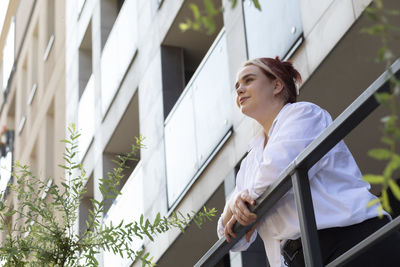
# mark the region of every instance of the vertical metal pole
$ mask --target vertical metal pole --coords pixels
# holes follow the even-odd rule
[[[298,213],[301,232],[301,238],[305,263],[306,267],[318,267],[323,266],[320,247],[317,231],[315,218],[312,200],[310,187],[307,170],[301,169],[296,169],[296,172],[292,176],[292,182],[293,186],[296,205]]]

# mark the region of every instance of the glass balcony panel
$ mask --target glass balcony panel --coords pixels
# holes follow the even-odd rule
[[[248,53],[250,59],[260,57],[273,57],[278,56],[282,59],[303,33],[303,29],[301,20],[300,5],[299,0],[287,0],[283,1],[267,0],[260,0],[259,2],[263,11],[256,9],[250,0],[246,0],[243,4],[244,8],[245,25],[246,29]]]
[[[87,0],[78,0],[78,6],[77,11],[78,9],[78,13],[79,15],[82,11],[84,5],[86,1]]]
[[[167,170],[168,202],[169,206],[172,206],[191,179],[195,173],[197,169],[195,134],[192,94],[192,93],[189,87],[189,89],[181,100],[177,107],[169,117],[167,124],[165,126],[165,149]]]
[[[2,63],[3,69],[3,73],[2,77],[3,81],[2,87],[4,92],[7,88],[7,84],[12,71],[12,68],[14,63],[14,59],[15,35],[15,19],[13,18],[9,27],[3,50],[3,65]]]
[[[173,205],[188,186],[204,163],[221,141],[231,127],[231,110],[233,104],[229,82],[228,67],[228,63],[226,51],[226,41],[224,31],[223,30],[216,39],[214,43],[191,79],[180,98],[168,117],[165,126],[165,136],[166,164],[168,195],[168,203],[170,208]]]
[[[225,35],[223,34],[215,43],[199,72],[193,83],[193,92],[196,138],[197,148],[198,154],[197,154],[199,165],[202,165],[208,157],[213,151],[227,132],[231,126],[231,115],[233,103],[231,93],[231,88],[229,81],[228,65],[226,43]]]
[[[5,157],[1,157],[0,160],[1,169],[0,170],[0,193],[2,193],[3,194],[7,188],[9,182],[11,178],[11,171],[13,162],[12,161],[12,154],[9,150],[6,155]]]
[[[125,1],[116,20],[105,45],[101,59],[101,86],[102,108],[103,115],[106,113],[118,89],[129,66],[135,55],[137,47],[136,43],[137,33],[137,21],[136,23],[137,15],[135,17],[137,1]]]
[[[108,225],[112,222],[113,225],[118,225],[123,220],[125,225],[135,221],[139,222],[141,214],[143,214],[143,180],[141,163],[139,162],[137,166],[128,179],[121,191],[121,195],[116,198],[106,215],[104,219],[104,224]],[[120,257],[119,254],[115,254],[111,251],[104,251],[104,266],[129,266],[132,264],[132,260]],[[143,244],[143,240],[135,236],[132,236],[132,242],[128,245],[134,250],[139,250]]]
[[[81,97],[79,104],[78,117],[78,124],[81,135],[79,139],[79,151],[80,159],[82,159],[86,152],[93,138],[94,133],[95,105],[95,96],[94,79],[92,74]]]

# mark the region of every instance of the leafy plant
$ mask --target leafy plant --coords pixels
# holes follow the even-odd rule
[[[213,0],[203,0],[204,9],[200,9],[198,5],[192,3],[188,5],[191,10],[193,15],[193,19],[187,17],[185,21],[179,24],[179,28],[184,32],[188,30],[205,31],[209,35],[213,34],[216,29],[215,21],[215,17],[219,15],[223,10],[223,6],[216,7]],[[254,5],[257,9],[261,11],[261,7],[259,1],[260,0],[251,0]],[[231,8],[235,8],[237,4],[238,0],[229,0],[230,4],[231,4]]]
[[[69,134],[68,139],[62,140],[66,145],[64,156],[65,165],[60,165],[66,172],[65,180],[59,185],[54,183],[50,180],[44,180],[34,176],[27,165],[22,165],[18,162],[15,163],[13,175],[16,183],[11,186],[11,191],[15,193],[17,200],[15,207],[0,201],[0,229],[6,237],[0,248],[0,259],[5,266],[95,266],[99,264],[96,257],[101,251],[110,251],[133,260],[141,259],[143,266],[153,266],[152,257],[143,250],[134,250],[129,245],[133,238],[147,238],[153,241],[155,236],[176,227],[183,232],[186,226],[193,220],[199,227],[206,220],[210,220],[216,213],[216,209],[204,209],[197,214],[193,212],[189,214],[174,213],[168,218],[158,213],[155,219],[151,221],[141,216],[139,221],[126,223],[122,220],[117,226],[110,223],[106,225],[102,220],[106,199],[117,197],[121,193],[116,188],[121,181],[128,162],[135,159],[135,155],[142,146],[143,137],[139,137],[129,153],[125,155],[121,155],[115,160],[116,166],[108,175],[108,179],[101,179],[100,190],[103,197],[101,201],[91,199],[92,206],[86,222],[87,230],[82,233],[76,233],[73,228],[78,218],[77,212],[81,201],[86,193],[86,185],[88,178],[85,171],[80,164],[75,161],[78,146],[77,142],[79,135],[74,125],[68,128]]]
[[[400,33],[400,27],[390,24],[390,16],[400,16],[400,10],[388,10],[384,8],[383,0],[375,0],[373,6],[366,8],[365,13],[373,22],[372,26],[362,29],[362,32],[379,38],[382,44],[377,53],[375,60],[378,63],[384,63],[388,72],[389,80],[390,92],[386,93],[378,93],[374,96],[378,102],[389,111],[387,115],[380,120],[383,124],[381,141],[384,147],[380,148],[375,148],[368,151],[368,155],[376,160],[387,162],[382,174],[367,174],[363,176],[364,180],[370,182],[368,183],[381,185],[381,196],[377,199],[372,201],[367,205],[371,206],[378,203],[378,209],[381,215],[383,209],[389,212],[392,210],[389,202],[388,189],[389,187],[396,199],[400,201],[400,188],[393,178],[393,174],[400,168],[400,156],[398,152],[398,144],[400,140],[399,111],[400,80],[395,76],[390,67],[395,58],[395,54],[390,47],[390,41],[395,35]]]

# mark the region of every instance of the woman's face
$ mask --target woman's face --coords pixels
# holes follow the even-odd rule
[[[242,113],[257,120],[260,119],[266,115],[269,107],[277,104],[277,101],[281,101],[278,95],[282,88],[276,88],[281,86],[278,78],[273,80],[269,78],[262,72],[258,66],[252,65],[242,67],[237,76],[236,88],[237,98],[237,103],[240,108]]]

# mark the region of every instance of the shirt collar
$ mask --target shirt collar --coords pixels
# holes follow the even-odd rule
[[[253,137],[248,146],[248,152],[258,145],[260,142],[264,142],[265,139],[264,132],[265,131],[261,130]],[[291,103],[288,103],[284,105],[275,118],[272,124],[268,133],[268,137],[270,137],[275,126],[277,122],[281,116],[283,112]]]

